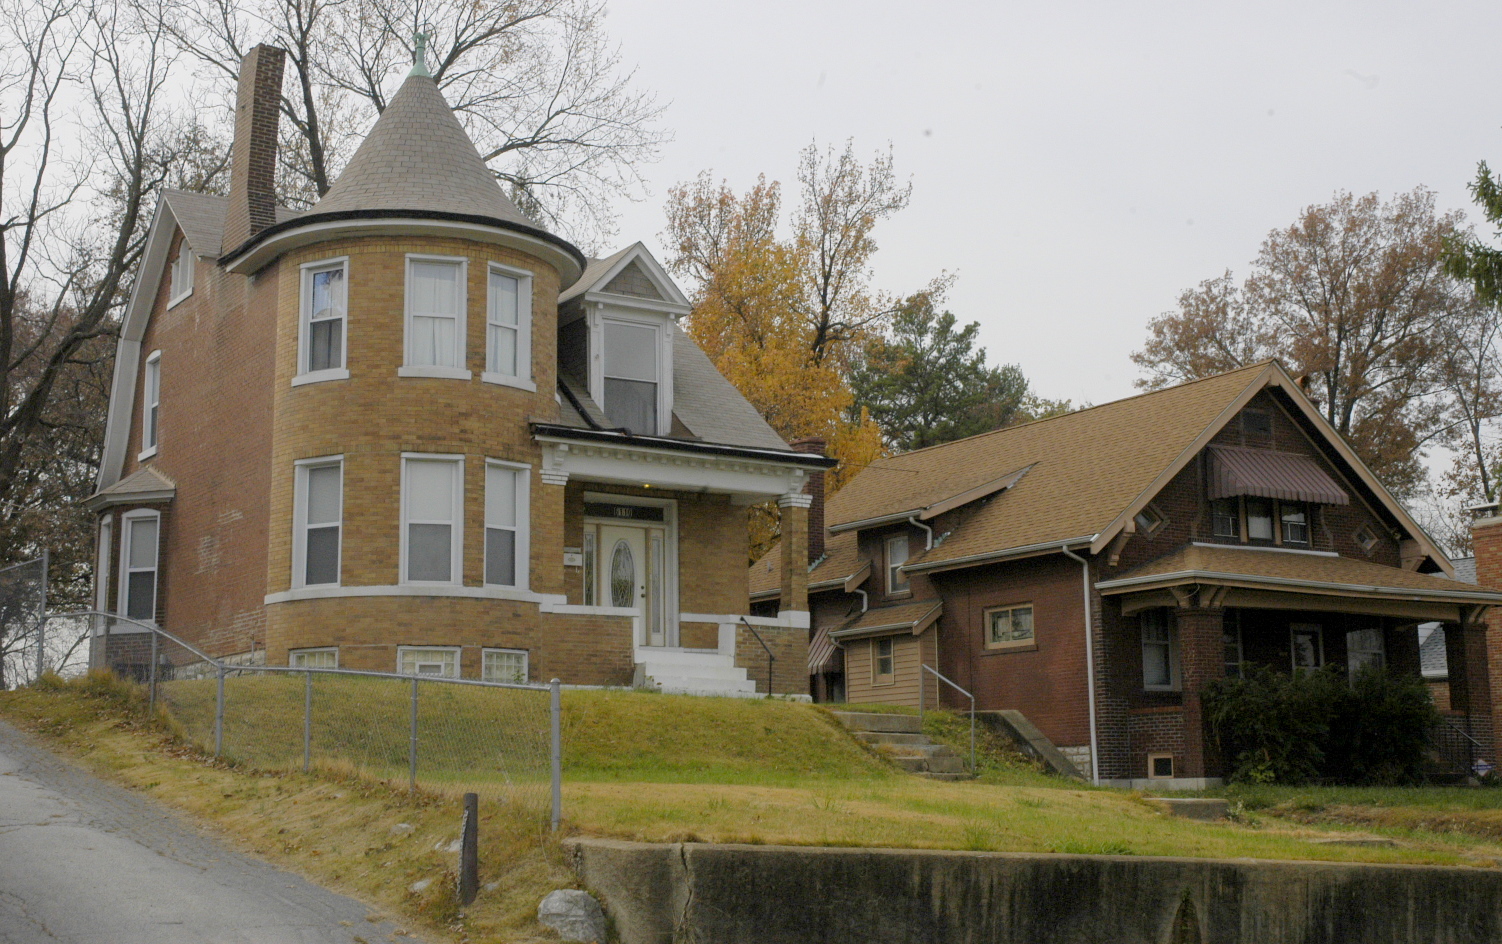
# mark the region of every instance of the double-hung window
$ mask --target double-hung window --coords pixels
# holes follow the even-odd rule
[[[1247,498],[1245,502],[1247,539],[1254,542],[1263,541],[1270,542],[1274,541],[1273,504],[1271,500],[1259,498]]]
[[[1178,660],[1174,645],[1169,613],[1166,609],[1144,610],[1140,616],[1144,688],[1148,690],[1175,690],[1179,689]]]
[[[519,588],[527,587],[528,553],[528,511],[529,467],[489,460],[486,465],[485,520],[485,584]]]
[[[454,456],[404,455],[402,479],[402,513],[401,562],[403,583],[459,585],[461,578],[463,458]]]
[[[143,460],[157,454],[159,435],[159,421],[161,374],[161,352],[158,350],[149,355],[145,363],[141,442],[142,450],[138,458]]]
[[[346,354],[347,338],[347,312],[348,260],[342,258],[305,264],[301,269],[301,284],[299,354],[299,376],[293,383],[305,383],[323,380],[348,378]]]
[[[1385,664],[1385,648],[1383,631],[1378,628],[1349,631],[1346,635],[1349,674],[1353,677],[1365,670],[1382,668]]]
[[[502,649],[488,649],[482,649],[482,679],[486,681],[509,683],[524,684],[528,681],[528,652],[524,650]]]
[[[192,294],[195,261],[193,252],[188,242],[184,239],[179,242],[179,253],[171,266],[170,279],[170,298],[167,308],[171,308]]]
[[[398,673],[404,675],[431,676],[459,678],[459,647],[418,647],[398,646]]]
[[[901,569],[909,557],[909,543],[907,535],[899,535],[888,538],[885,543],[887,579],[887,593],[894,594],[910,592],[910,585],[906,575]]]
[[[603,324],[603,376],[604,410],[611,423],[642,435],[657,435],[659,431],[659,329],[651,325],[605,320]]]
[[[342,459],[335,457],[300,461],[295,468],[294,514],[295,520],[293,586],[337,585],[340,581],[341,536],[342,528]]]
[[[1307,546],[1310,542],[1309,514],[1306,505],[1299,503],[1280,503],[1281,533],[1281,540],[1284,545]]]
[[[119,611],[124,615],[134,620],[149,622],[156,620],[156,603],[158,580],[158,558],[160,518],[156,511],[129,512],[123,516],[122,575],[120,582],[121,601]]]
[[[470,374],[465,367],[465,346],[466,262],[462,259],[408,256],[406,291],[406,364],[398,371],[401,376],[468,378]]]
[[[894,641],[892,637],[883,637],[873,641],[872,647],[873,669],[873,681],[877,684],[892,684],[895,680],[895,666]]]
[[[536,390],[531,375],[531,275],[522,270],[491,264],[488,271],[488,284],[486,338],[486,365],[482,381]]]

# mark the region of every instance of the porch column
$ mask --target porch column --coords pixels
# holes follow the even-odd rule
[[[1491,670],[1488,647],[1488,637],[1497,630],[1480,621],[1468,621],[1460,624],[1445,623],[1450,700],[1452,710],[1465,712],[1469,720],[1469,733],[1481,744],[1480,753],[1484,759],[1496,763],[1494,734],[1495,724],[1493,713],[1496,708],[1492,695]]]
[[[796,493],[782,495],[778,501],[781,517],[781,570],[782,576],[779,612],[795,611],[808,612],[808,510],[812,501],[812,495]]]
[[[1219,775],[1218,762],[1212,773],[1202,697],[1202,688],[1211,681],[1224,676],[1224,610],[1220,608],[1189,607],[1176,610],[1183,704],[1184,738],[1184,770],[1178,776],[1196,778]]]

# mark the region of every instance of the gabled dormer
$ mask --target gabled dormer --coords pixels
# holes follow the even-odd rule
[[[591,262],[578,282],[559,297],[559,370],[588,392],[590,399],[601,407],[610,424],[638,435],[663,436],[672,434],[674,402],[674,346],[678,319],[690,313],[690,303],[644,245],[639,242],[607,258]]]

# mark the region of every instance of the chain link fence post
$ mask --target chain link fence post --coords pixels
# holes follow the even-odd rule
[[[418,705],[419,697],[419,680],[415,675],[411,681],[411,694],[409,756],[409,793],[415,793],[417,770],[417,761],[419,729]]]
[[[303,753],[302,769],[304,773],[309,772],[311,756],[312,714],[313,684],[313,674],[310,669],[305,675],[304,700]]]
[[[560,827],[562,802],[561,795],[561,681],[554,677],[549,683],[550,693],[550,747],[551,829],[556,832]]]
[[[222,754],[225,701],[225,666],[219,665],[216,671],[217,682],[214,733],[215,746],[214,751],[215,757],[219,758]]]
[[[148,717],[154,716],[157,700],[158,665],[159,657],[159,638],[156,632],[151,633],[149,680],[149,693]]]

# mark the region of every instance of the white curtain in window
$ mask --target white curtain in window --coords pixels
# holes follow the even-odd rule
[[[512,377],[520,376],[520,366],[517,362],[518,357],[520,325],[519,316],[519,279],[492,270],[489,275],[489,292],[487,338],[487,371]]]
[[[411,287],[410,355],[412,366],[458,367],[458,323],[460,312],[460,266],[453,263],[414,262],[411,266]]]

